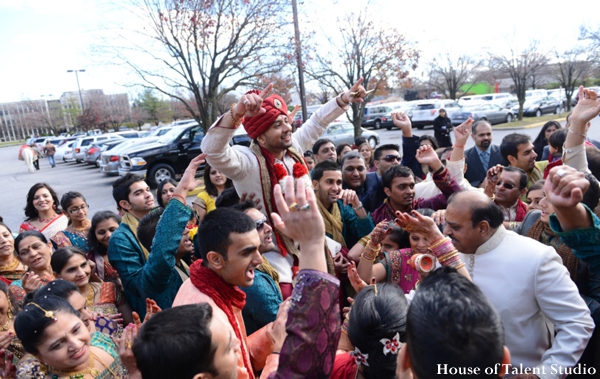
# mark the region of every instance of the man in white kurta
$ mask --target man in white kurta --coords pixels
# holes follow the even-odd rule
[[[503,216],[499,208],[484,194],[474,191],[460,192],[451,198],[446,214],[447,225],[444,231],[452,240],[473,280],[480,288],[500,314],[505,329],[506,345],[510,350],[513,368],[509,373],[534,374],[541,378],[565,378],[565,369],[575,366],[582,354],[594,329],[589,310],[554,249],[527,237],[520,236],[502,227]]]

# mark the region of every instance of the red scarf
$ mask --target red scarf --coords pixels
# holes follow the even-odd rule
[[[241,310],[245,306],[246,294],[235,286],[224,281],[222,277],[217,274],[213,270],[202,265],[202,260],[198,258],[190,267],[190,279],[193,285],[202,293],[210,297],[213,301],[226,315],[228,320],[241,344],[240,344],[244,365],[248,372],[250,378],[254,379],[254,373],[246,352],[245,335],[243,337],[233,310],[233,306]]]

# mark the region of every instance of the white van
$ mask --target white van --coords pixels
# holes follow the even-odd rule
[[[85,156],[86,150],[94,143],[100,141],[105,141],[111,139],[120,138],[124,138],[118,135],[112,134],[104,134],[97,136],[81,137],[76,139],[73,145],[72,149],[73,153],[73,157],[77,163],[82,163]]]
[[[539,98],[547,97],[547,90],[527,90],[525,94],[526,99]]]

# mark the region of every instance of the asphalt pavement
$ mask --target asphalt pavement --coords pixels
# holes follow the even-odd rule
[[[46,158],[42,158],[40,162],[40,170],[30,174],[24,162],[17,159],[19,146],[0,148],[0,191],[2,198],[0,205],[0,215],[13,231],[17,232],[20,224],[24,219],[24,210],[28,190],[34,184],[40,182],[48,183],[60,196],[69,191],[78,191],[84,195],[90,207],[89,214],[90,219],[95,212],[106,210],[116,211],[116,204],[112,196],[112,184],[117,178],[103,175],[94,165],[58,162],[56,168],[51,168]],[[534,139],[539,133],[541,126],[535,128],[512,130],[494,130],[493,143],[499,144],[503,137],[509,133],[518,132],[528,134]],[[382,144],[389,143],[401,144],[401,132],[396,129],[390,131],[383,129],[378,130]],[[589,138],[600,140],[600,118],[596,117],[588,133]],[[433,134],[433,130],[429,127],[422,130],[414,130],[414,135]],[[470,138],[465,148],[471,148],[474,144]],[[187,203],[191,203],[190,196]]]

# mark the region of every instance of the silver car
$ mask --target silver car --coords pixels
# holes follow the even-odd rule
[[[320,138],[326,138],[332,140],[336,146],[344,142],[353,145],[355,140],[354,135],[354,125],[347,122],[335,122],[330,124],[326,130],[323,133]],[[372,149],[375,149],[380,142],[379,135],[375,132],[369,131],[361,127],[362,131],[362,137],[366,138]]]

